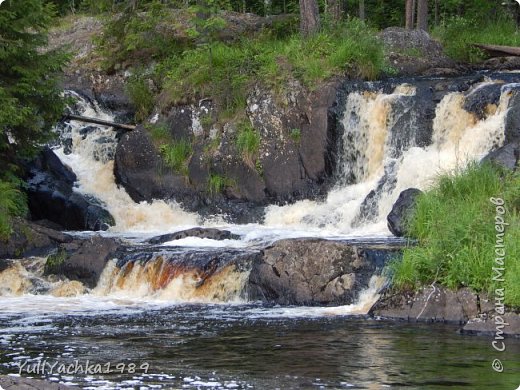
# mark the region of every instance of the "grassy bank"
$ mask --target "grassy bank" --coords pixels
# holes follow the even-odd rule
[[[489,44],[511,46],[520,46],[520,34],[517,30],[516,25],[513,19],[507,16],[503,16],[497,20],[495,19],[478,20],[469,18],[455,17],[447,20],[443,23],[432,30],[432,36],[440,40],[444,48],[447,55],[456,60],[471,62],[479,62],[485,58],[484,52],[470,45],[475,44]]]
[[[397,261],[392,264],[394,286],[399,289],[413,289],[436,282],[451,288],[469,287],[478,292],[494,293],[495,288],[505,288],[505,303],[520,308],[520,194],[520,172],[512,173],[503,171],[490,165],[481,165],[473,164],[465,170],[439,177],[435,186],[429,191],[419,197],[416,212],[410,223],[410,231],[412,236],[418,239],[419,245],[405,249],[402,261]],[[505,262],[505,282],[493,281],[493,267],[497,265],[494,259],[501,257],[501,249],[495,252],[498,239],[494,221],[496,216],[503,217],[507,224],[504,238]],[[505,212],[503,216],[497,214],[496,205],[491,202],[489,198],[501,198],[504,202]]]
[[[322,81],[337,75],[347,75],[368,79],[376,79],[387,67],[384,60],[383,46],[377,37],[377,31],[355,17],[333,25],[325,23],[321,31],[307,40],[299,34],[297,19],[291,18],[265,26],[260,30],[230,37],[229,32],[236,28],[237,22],[232,19],[244,17],[239,14],[214,13],[207,19],[199,19],[196,13],[186,10],[172,10],[155,3],[148,7],[146,13],[132,14],[123,14],[119,18],[107,21],[104,33],[99,43],[99,53],[104,59],[106,70],[115,69],[130,65],[135,75],[129,81],[128,92],[138,110],[137,119],[142,121],[157,103],[163,108],[204,98],[211,99],[225,116],[230,117],[245,107],[247,94],[254,84],[260,83],[276,92],[284,92],[296,80],[309,90],[316,88]],[[153,80],[152,92],[148,80]]]
[[[328,29],[308,39],[302,39],[297,32],[285,38],[276,38],[269,34],[253,38],[245,38],[233,43],[215,42],[203,47],[197,47],[184,51],[182,55],[168,58],[161,64],[165,77],[162,104],[170,104],[202,97],[209,97],[220,104],[224,109],[231,110],[244,107],[248,87],[259,81],[278,91],[286,87],[291,79],[298,80],[309,89],[313,89],[320,82],[335,75],[345,74],[374,80],[384,69],[384,62],[382,46],[376,37],[376,33],[359,20],[354,19],[333,29]]]

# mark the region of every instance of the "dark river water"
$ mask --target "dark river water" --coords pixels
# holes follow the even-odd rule
[[[460,335],[455,326],[396,323],[356,317],[314,315],[310,308],[268,308],[252,305],[190,305],[170,306],[136,305],[110,310],[82,309],[64,314],[0,312],[0,374],[18,374],[22,366],[22,376],[48,379],[92,389],[177,389],[186,388],[267,389],[342,388],[359,389],[405,388],[410,389],[441,389],[450,387],[463,389],[516,389],[520,384],[520,339],[506,339],[506,352],[496,352],[492,347],[490,338]],[[490,362],[499,357],[505,368],[503,373],[494,372]],[[65,372],[65,364],[73,364]],[[30,372],[39,369],[39,374]]]

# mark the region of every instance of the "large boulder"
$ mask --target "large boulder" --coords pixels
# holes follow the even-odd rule
[[[72,242],[72,237],[59,231],[53,229],[39,224],[21,219],[14,219],[12,225],[12,231],[6,242],[0,242],[0,259],[5,258],[22,258],[32,256],[45,256],[54,251],[61,244]]]
[[[125,133],[121,138],[117,146],[115,158],[114,172],[117,183],[122,185],[135,202],[150,201],[154,199],[170,199],[176,194],[187,191],[186,181],[182,176],[175,173],[165,165],[159,152],[155,146],[149,133],[144,127],[138,126],[135,130]]]
[[[491,152],[486,156],[484,157],[483,161],[489,161],[497,165],[501,166],[510,170],[514,170],[518,168],[520,159],[520,142],[512,142],[501,147],[496,150]]]
[[[407,235],[407,225],[415,210],[415,206],[417,197],[422,194],[421,190],[413,188],[409,188],[409,189],[402,191],[393,206],[391,211],[387,217],[387,224],[391,233],[398,237],[402,237]]]
[[[503,84],[499,83],[494,83],[492,84],[480,86],[471,90],[466,94],[463,106],[463,108],[467,111],[475,114],[480,120],[486,117],[488,113],[488,107],[491,105],[498,105],[502,91]]]
[[[120,250],[123,249],[122,244],[116,239],[97,236],[93,236],[87,239],[76,239],[72,242],[61,244],[56,253],[48,258],[46,266],[46,274],[62,275],[71,280],[77,280],[84,284],[90,288],[94,288],[97,284],[102,273],[109,260],[117,257]]]
[[[455,74],[455,63],[444,54],[443,49],[440,43],[430,37],[428,33],[422,30],[414,29],[413,30],[397,27],[390,27],[382,31],[379,36],[385,47],[385,51],[389,64],[397,70],[400,75],[428,75],[432,76],[440,74],[445,75],[449,73],[450,77]]]
[[[506,115],[505,126],[505,144],[513,142],[520,142],[520,88],[516,88],[514,89],[510,89],[509,92],[511,94],[508,105],[509,110]]]
[[[263,251],[261,256],[255,261],[249,278],[248,291],[249,299],[287,305],[330,305],[351,304],[358,298],[359,292],[367,287],[372,276],[376,271],[378,265],[365,249],[344,243],[318,239],[290,239],[278,241]]]
[[[70,169],[64,165],[50,148],[46,147],[38,157],[28,166],[28,203],[32,218],[36,220],[48,220],[56,223],[68,230],[106,230],[111,226],[115,225],[115,220],[97,199],[75,192],[73,188],[76,176]]]
[[[329,183],[325,180],[331,176],[335,144],[336,116],[330,109],[335,104],[337,92],[335,83],[328,84],[312,93],[306,92],[296,81],[293,89],[280,99],[286,103],[281,104],[271,91],[260,87],[254,88],[248,96],[246,111],[247,117],[221,124],[217,123],[218,112],[213,102],[204,99],[197,103],[173,107],[167,111],[154,116],[152,126],[166,127],[168,139],[159,142],[186,140],[191,143],[191,154],[186,162],[187,170],[180,175],[165,166],[158,146],[147,129],[140,126],[122,136],[117,146],[115,162],[115,177],[135,201],[150,201],[154,199],[175,199],[187,209],[209,214],[222,213],[230,216],[230,220],[244,222],[258,221],[256,207],[275,202],[283,203],[323,195]],[[244,127],[251,125],[258,134],[260,139],[258,150],[252,156],[242,156],[237,147],[237,138]],[[211,186],[211,179],[220,179],[221,187],[216,191]]]
[[[462,329],[462,333],[467,334],[490,336],[495,336],[499,328],[505,336],[511,336],[520,337],[520,313],[507,312],[502,315],[497,315],[496,313],[483,315],[474,318],[468,321],[468,322]],[[497,324],[502,327],[497,328]]]

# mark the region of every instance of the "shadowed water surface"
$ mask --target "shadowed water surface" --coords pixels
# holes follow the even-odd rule
[[[255,305],[139,305],[133,304],[104,311],[92,309],[65,314],[11,314],[0,311],[0,374],[18,374],[20,362],[30,361],[26,367],[41,361],[78,364],[111,364],[111,374],[73,375],[52,373],[23,375],[50,379],[89,388],[123,389],[130,388],[252,388],[265,389],[340,388],[378,389],[383,388],[435,389],[448,387],[474,389],[516,389],[520,383],[520,339],[507,339],[507,352],[494,352],[489,338],[458,335],[456,327],[440,325],[414,325],[343,316],[324,316],[310,308],[267,308]],[[505,367],[503,374],[492,371],[491,362],[500,357]],[[119,372],[122,366],[116,367],[118,363],[125,363],[124,373]],[[136,364],[135,373],[131,368],[130,363]]]

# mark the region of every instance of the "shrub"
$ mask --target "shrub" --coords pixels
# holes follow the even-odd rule
[[[224,189],[233,185],[233,181],[226,177],[222,175],[215,174],[211,174],[209,177],[208,182],[208,192],[214,195],[222,192]]]
[[[232,114],[245,107],[247,88],[259,80],[276,91],[281,91],[290,79],[298,79],[308,88],[313,89],[320,82],[334,75],[348,72],[353,75],[369,79],[376,78],[385,67],[382,45],[376,35],[376,31],[367,27],[364,23],[356,19],[351,19],[347,22],[304,40],[297,32],[279,39],[268,33],[256,38],[244,38],[233,43],[213,42],[186,50],[181,56],[177,55],[165,59],[157,68],[160,73],[166,77],[161,100],[164,106],[186,102],[205,97],[213,99],[222,111]]]
[[[145,124],[145,128],[149,131],[152,138],[156,145],[166,144],[171,137],[170,133],[166,124]]]
[[[300,143],[301,139],[301,130],[297,128],[293,128],[290,133],[290,136],[292,140],[296,143]]]
[[[126,89],[131,100],[136,110],[135,117],[136,121],[141,122],[145,120],[150,114],[153,109],[155,101],[154,95],[150,89],[147,81],[142,75],[133,75],[128,81],[126,85]]]
[[[12,224],[12,218],[16,216],[24,216],[27,212],[27,204],[25,195],[19,190],[17,185],[7,181],[0,181],[0,239],[6,240],[12,231],[11,222]]]
[[[520,268],[517,260],[520,256],[520,173],[504,172],[498,168],[487,164],[480,165],[472,164],[465,170],[441,176],[433,188],[419,197],[415,214],[410,223],[410,231],[412,236],[418,239],[418,246],[405,249],[402,260],[392,263],[394,286],[403,289],[416,288],[436,281],[450,288],[466,286],[480,292],[492,293],[499,285],[493,279],[496,240],[495,221],[496,212],[495,207],[490,201],[490,197],[503,198],[507,212],[504,217],[509,225],[506,230],[505,240],[506,260],[505,286],[506,292],[505,303],[511,305],[520,307]]]

